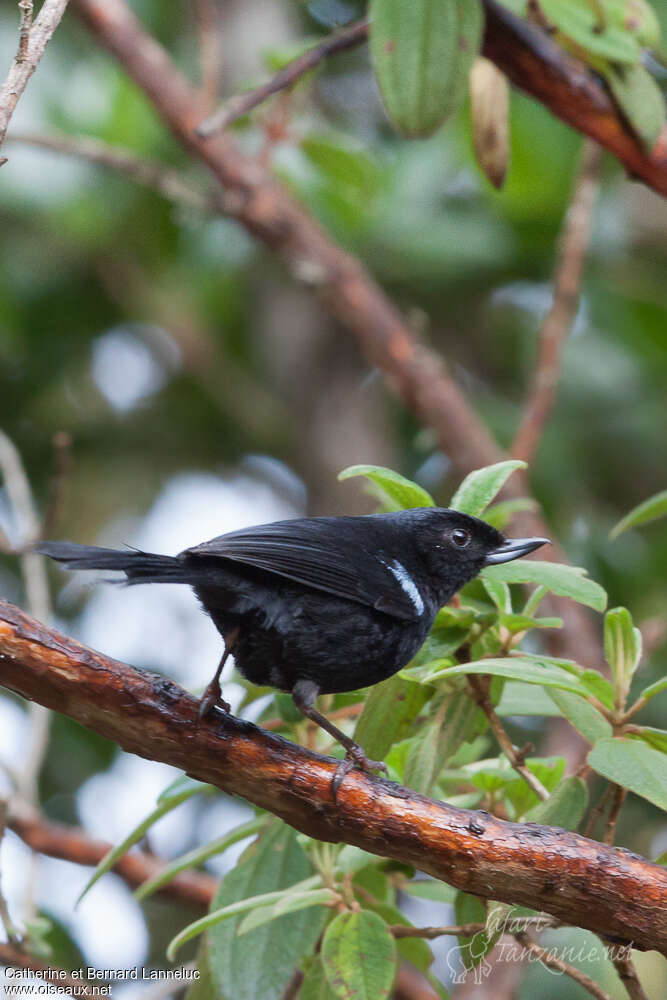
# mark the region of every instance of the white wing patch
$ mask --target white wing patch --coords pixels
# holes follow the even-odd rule
[[[412,603],[417,615],[421,616],[424,610],[424,603],[419,591],[413,580],[403,565],[398,560],[394,560],[390,563],[384,563],[396,579]]]

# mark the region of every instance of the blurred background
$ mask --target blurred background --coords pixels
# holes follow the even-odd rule
[[[128,544],[170,553],[235,527],[307,513],[362,513],[374,508],[356,481],[337,483],[337,472],[358,461],[387,465],[422,483],[445,505],[458,481],[457,470],[362,358],[357,343],[271,253],[232,222],[171,201],[108,170],[8,140],[0,180],[0,425],[21,451],[39,507],[46,507],[54,468],[53,434],[65,431],[71,442],[57,537],[98,544]],[[271,102],[235,129],[239,143],[270,161],[283,181],[342,245],[359,255],[426,341],[444,357],[459,383],[502,446],[513,439],[532,368],[540,322],[549,306],[556,248],[582,140],[531,100],[511,94],[511,167],[503,192],[494,192],[473,161],[467,108],[429,141],[400,140],[387,125],[363,48],[337,57],[284,101]],[[534,494],[573,563],[582,565],[643,623],[664,615],[667,572],[667,521],[609,542],[608,530],[633,505],[666,486],[667,298],[667,202],[626,178],[616,162],[605,156],[580,309],[567,347],[558,401],[530,473]],[[180,150],[121,71],[69,13],[18,107],[8,135],[62,132],[99,138],[174,167],[204,191],[210,180]],[[54,572],[50,575],[57,625],[107,654],[167,674],[193,690],[203,688],[220,653],[217,635],[186,587],[118,589]],[[117,843],[148,811],[176,771],[129,756],[63,717],[55,717],[38,788],[44,814]],[[140,908],[120,879],[107,875],[75,912],[74,903],[90,872],[60,860],[38,859],[38,902],[60,923],[62,954],[80,952],[83,964],[113,967],[163,961],[165,943],[190,916],[159,900]],[[363,13],[360,5],[342,0],[230,0],[219,7],[223,95],[259,82],[305,40]],[[150,832],[150,847],[171,858],[238,823],[247,807],[222,798],[188,803]],[[198,74],[194,4],[141,0],[132,7],[193,78]],[[652,858],[667,848],[667,831],[651,805],[630,795],[616,840]],[[29,740],[28,717],[19,701],[0,698],[0,764],[19,769]],[[2,844],[2,880],[10,905],[19,911],[31,876],[27,847],[9,833]],[[16,45],[16,6],[0,2],[0,65],[9,66]],[[544,983],[527,978],[520,996],[576,997],[572,982],[543,973]],[[0,558],[0,596],[25,605],[18,562]],[[666,671],[667,650],[658,627],[652,661],[642,670],[642,686]],[[19,534],[1,488],[0,519],[11,541]],[[217,873],[231,867],[243,844],[210,864]],[[657,698],[646,724],[663,725],[665,701]],[[652,972],[658,997],[667,983],[657,965]],[[139,987],[127,986],[124,997],[143,995]],[[225,695],[240,697],[232,682]]]

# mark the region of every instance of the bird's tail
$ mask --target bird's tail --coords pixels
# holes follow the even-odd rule
[[[64,565],[67,569],[74,570],[100,569],[121,571],[126,574],[128,583],[151,583],[155,582],[192,583],[192,571],[177,557],[154,554],[132,549],[118,550],[82,545],[70,542],[42,542],[34,550]]]

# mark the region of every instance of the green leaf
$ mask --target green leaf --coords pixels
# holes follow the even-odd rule
[[[338,480],[342,481],[358,476],[365,476],[372,484],[374,493],[382,503],[388,503],[394,510],[434,506],[434,501],[430,494],[415,483],[390,469],[378,466],[368,465],[355,465],[344,469],[338,476]]]
[[[427,794],[430,790],[435,779],[438,754],[438,739],[443,718],[436,716],[423,725],[417,735],[409,741],[404,767],[402,780],[405,785],[422,794]]]
[[[353,873],[371,864],[377,863],[377,857],[362,849],[350,844],[345,844],[342,847],[336,859],[335,866],[336,873],[344,875],[349,873]]]
[[[299,993],[299,1000],[335,1000],[336,996],[329,986],[322,961],[321,956],[317,954],[307,958],[304,962],[304,978]]]
[[[392,744],[401,740],[407,735],[412,723],[421,709],[433,694],[433,689],[396,674],[387,680],[372,687],[366,699],[363,710],[356,724],[354,738],[364,749],[369,757],[382,760]]]
[[[313,951],[326,920],[327,912],[323,906],[285,915],[240,937],[236,934],[242,917],[238,915],[213,927],[208,933],[210,970],[217,996],[242,1000],[279,1000],[302,958]],[[310,861],[298,842],[296,833],[281,823],[273,821],[262,836],[252,854],[225,875],[211,907],[213,911],[261,894],[299,889],[316,888],[320,876],[313,876]]]
[[[563,779],[552,792],[549,798],[535,806],[525,814],[524,820],[550,826],[558,826],[570,830],[576,830],[585,812],[588,802],[588,793],[586,783],[580,778],[572,776]]]
[[[604,622],[604,640],[605,656],[611,668],[615,689],[617,706],[622,707],[625,703],[633,675],[640,661],[642,650],[642,637],[639,629],[635,628],[630,612],[624,606],[608,610]]]
[[[424,136],[433,133],[459,105],[470,65],[480,47],[483,18],[480,0],[414,0],[408,5],[402,0],[370,0],[370,50],[379,87],[388,116],[398,131],[407,136]]]
[[[610,65],[601,70],[619,107],[628,120],[648,152],[652,150],[664,124],[665,118],[665,102],[658,84],[644,67],[640,64],[632,66],[622,66]]]
[[[482,581],[484,588],[499,611],[506,613],[511,613],[512,609],[511,593],[507,584],[502,581],[489,578],[484,578]]]
[[[448,759],[456,752],[463,742],[469,740],[477,733],[480,723],[485,717],[474,701],[463,690],[447,696],[434,715],[409,742],[402,779],[404,784],[424,794],[430,793]]]
[[[538,618],[516,613],[502,614],[499,620],[501,625],[508,629],[512,634],[527,631],[533,628],[546,628],[553,629],[562,628],[563,622],[562,618],[552,617]]]
[[[335,141],[331,138],[315,135],[311,133],[301,140],[301,149],[309,160],[339,189],[345,189],[348,194],[368,202],[377,194],[379,187],[379,171],[373,160],[360,149],[345,146],[343,138]]]
[[[533,583],[545,587],[554,594],[567,597],[602,612],[606,609],[607,594],[601,586],[588,578],[584,569],[546,561],[518,560],[513,562],[487,567],[482,572],[481,577],[509,583]]]
[[[575,675],[540,658],[526,655],[521,657],[491,658],[444,668],[428,678],[432,682],[448,677],[469,674],[488,674],[517,680],[528,683],[558,688],[576,693],[585,697],[588,693],[587,689]]]
[[[613,540],[629,529],[651,522],[667,515],[667,490],[664,490],[647,499],[635,507],[616,524],[609,535]]]
[[[187,926],[170,942],[167,952],[167,957],[172,961],[182,945],[200,934],[217,926],[223,922],[256,909],[267,907],[286,898],[290,895],[300,895],[302,891],[318,886],[321,881],[320,875],[315,875],[285,889],[250,896],[216,909],[212,909],[210,913]]]
[[[653,727],[643,726],[638,727],[636,731],[628,735],[641,739],[646,743],[664,754],[667,754],[667,731]]]
[[[466,937],[459,934],[458,941],[461,949],[459,956],[466,969],[471,969],[480,964],[493,946],[499,934],[491,936],[483,930],[472,936]],[[487,918],[487,908],[485,902],[473,895],[459,891],[455,899],[454,908],[457,924],[478,923],[485,923]]]
[[[641,697],[645,700],[649,700],[667,689],[667,676],[662,678],[645,688],[641,693]]]
[[[212,857],[218,855],[237,842],[258,832],[266,823],[266,816],[262,815],[233,829],[215,840],[196,848],[176,859],[168,864],[152,878],[142,883],[134,893],[135,898],[140,901],[151,895],[178,875],[185,870],[200,866]]]
[[[293,724],[303,720],[303,716],[295,704],[292,697],[288,692],[276,691],[273,696],[273,701],[277,712],[281,719],[286,723]]]
[[[598,773],[609,780],[622,786],[653,803],[667,812],[667,771],[664,754],[640,741],[620,738],[612,738],[598,741],[587,756],[588,763]]]
[[[548,692],[548,696],[571,723],[591,744],[595,744],[598,740],[608,738],[613,735],[613,730],[611,725],[605,717],[586,699],[570,692],[551,688]]]
[[[433,962],[433,954],[426,940],[418,938],[399,938],[396,942],[398,955],[409,962],[422,972],[425,973]],[[377,912],[388,925],[394,925],[413,926],[400,909],[388,903],[373,903],[369,905],[373,912]]]
[[[487,508],[484,513],[484,520],[501,532],[505,529],[514,515],[521,512],[528,511],[534,511],[538,508],[536,502],[532,499],[524,497],[504,501],[500,501]]]
[[[401,891],[415,897],[441,903],[451,904],[454,900],[458,890],[451,886],[438,880],[432,879],[421,879],[419,880],[406,882],[401,884]]]
[[[592,54],[614,62],[637,63],[640,53],[640,47],[635,37],[611,15],[613,5],[606,0],[604,7],[606,22],[600,31],[599,17],[594,4],[583,0],[540,0],[540,8],[546,17],[564,35],[586,51]]]
[[[451,507],[472,516],[480,517],[502,487],[512,472],[520,468],[526,468],[526,462],[514,460],[508,460],[473,471],[463,481],[451,501]]]
[[[119,845],[111,849],[99,863],[77,900],[77,905],[84,897],[96,882],[115,865],[117,861],[129,851],[131,847],[138,843],[150,828],[160,819],[186,800],[198,794],[212,794],[220,792],[215,787],[189,778],[184,775],[174,782],[163,791],[157,800],[160,804],[136,827],[129,834]]]
[[[206,795],[219,794],[219,789],[212,785],[196,780],[184,774],[177,778],[158,796],[157,801],[158,805],[168,804],[173,802],[179,804],[192,795],[201,793]]]
[[[564,774],[565,768],[565,761],[563,757],[545,757],[543,758],[528,758],[525,763],[527,767],[540,781],[549,792],[557,786]],[[536,794],[517,773],[513,772],[513,780],[508,783],[505,792],[507,800],[514,808],[515,816],[522,816],[539,801]]]
[[[334,891],[328,888],[322,888],[296,892],[291,892],[279,899],[273,904],[260,906],[250,911],[241,922],[237,931],[237,936],[242,936],[257,927],[272,921],[285,914],[299,911],[317,905],[327,905],[336,901],[339,897]]]
[[[510,680],[505,682],[500,701],[496,707],[497,714],[502,717],[513,716],[523,716],[548,717],[562,715],[559,709],[549,695],[554,689],[545,690],[533,684],[528,684]],[[573,698],[578,696],[572,694]]]
[[[327,980],[334,994],[342,1000],[386,1000],[390,995],[396,972],[396,948],[395,941],[381,917],[367,910],[339,914],[327,928],[322,944],[321,953]]]
[[[588,692],[598,699],[606,708],[613,709],[614,705],[614,690],[608,679],[595,670],[584,670],[579,676],[582,683]]]

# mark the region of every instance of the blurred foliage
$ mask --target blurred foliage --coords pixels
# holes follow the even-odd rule
[[[311,513],[359,512],[372,506],[354,482],[336,483],[340,467],[377,461],[399,469],[442,503],[460,479],[433,439],[370,372],[354,341],[269,251],[228,220],[201,215],[107,170],[7,141],[0,177],[0,209],[5,250],[0,265],[0,425],[19,446],[42,509],[47,505],[53,465],[52,436],[63,429],[72,436],[72,463],[58,535],[92,543],[116,523],[136,523],[173,475],[187,469],[226,474],[254,455],[271,455],[302,477]],[[581,138],[523,95],[511,95],[511,159],[505,187],[499,193],[485,180],[473,157],[467,106],[427,141],[396,137],[385,118],[364,47],[337,57],[296,86],[287,106],[277,98],[235,126],[235,138],[251,151],[263,148],[278,175],[344,247],[358,254],[430,345],[440,353],[501,444],[512,441],[535,356],[537,330],[547,308],[558,238],[577,166]],[[664,489],[667,448],[665,431],[667,207],[656,195],[626,180],[618,163],[606,157],[578,319],[567,346],[557,404],[531,471],[533,492],[566,551],[608,590],[611,605],[626,604],[639,624],[663,614],[667,573],[667,520],[657,521],[610,542],[609,531],[632,508]],[[13,118],[11,131],[89,135],[177,168],[204,191],[211,179],[185,156],[126,77],[69,12]],[[303,41],[363,14],[364,5],[349,0],[254,0],[220,7],[224,95],[260,82]],[[65,718],[56,717],[41,781],[43,809],[54,818],[73,822],[75,793],[88,776],[109,767],[115,749]],[[191,77],[199,72],[191,6],[141,0],[133,8]],[[630,797],[618,827],[618,841],[646,854],[661,825],[655,809],[641,797]],[[356,881],[391,907],[399,902],[407,879],[351,865]],[[629,700],[666,673],[666,647],[658,632],[657,649],[633,679]],[[159,905],[148,912],[156,961],[176,929],[173,910]],[[16,4],[0,4],[0,53],[7,64],[15,47]],[[512,775],[476,775],[472,803],[501,789],[513,800]],[[1,594],[21,599],[17,561],[2,557]],[[75,946],[58,927],[49,940],[64,965],[74,965]],[[651,700],[640,718],[644,726],[664,726],[664,694]],[[393,751],[396,776],[409,766],[403,732]],[[320,964],[306,971],[316,996],[324,996],[324,974]],[[527,716],[521,738],[541,739],[541,721]],[[82,595],[57,610],[75,624]],[[410,769],[424,775],[424,761],[413,746]],[[457,721],[474,729],[475,721],[455,704]],[[653,4],[667,35],[667,3]],[[522,716],[517,689],[507,710]],[[544,993],[547,974],[525,991]],[[474,596],[483,606],[490,599],[480,586]]]

